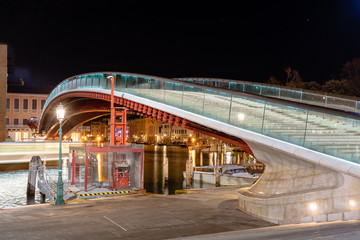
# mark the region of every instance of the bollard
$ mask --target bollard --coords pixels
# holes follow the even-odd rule
[[[190,171],[189,162],[190,162],[188,158],[186,161],[186,189],[190,189]]]
[[[220,171],[219,164],[219,157],[217,157],[216,160],[216,179],[215,186],[218,187],[220,186],[220,178],[219,169]]]
[[[190,177],[190,185],[193,181],[194,173],[194,169],[193,165],[194,167],[194,162],[192,161],[194,161],[192,157],[191,155],[189,163]]]

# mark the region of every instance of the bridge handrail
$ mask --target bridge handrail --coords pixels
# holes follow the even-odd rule
[[[38,180],[38,186],[44,191],[42,191],[50,201],[54,201],[56,197],[55,198],[57,190],[58,189],[54,188],[55,182],[47,172],[46,172],[42,167],[38,169],[38,175],[39,179]],[[42,189],[44,187],[47,189]],[[53,184],[50,184],[51,183]]]
[[[56,97],[70,90],[81,90],[98,89],[111,90],[111,84],[107,76],[115,75],[115,90],[120,92],[127,93],[142,97],[175,107],[238,127],[252,131],[281,140],[285,141],[336,157],[359,163],[360,149],[356,148],[351,152],[341,151],[323,145],[320,141],[319,136],[329,137],[331,135],[356,142],[360,127],[359,114],[342,114],[344,111],[333,110],[302,104],[288,104],[282,100],[275,101],[267,98],[255,96],[227,89],[200,86],[187,82],[139,74],[107,72],[78,75],[67,79],[60,83],[50,94],[45,104],[42,117],[49,103]],[[280,134],[278,130],[288,130],[288,135]],[[346,132],[351,132],[351,136]]]
[[[236,80],[213,78],[172,78],[181,81],[226,89],[268,97],[276,98],[318,106],[335,109],[357,113],[360,113],[360,101],[357,97],[337,96],[324,92],[318,92],[301,89],[293,89],[282,86],[277,86],[268,84],[258,83]]]

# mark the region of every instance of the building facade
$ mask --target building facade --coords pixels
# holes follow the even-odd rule
[[[148,118],[142,118],[138,119],[128,120],[127,123],[129,129],[128,142],[144,143],[153,144],[153,143],[175,145],[189,144],[191,138],[199,139],[199,135],[191,130],[185,129],[179,126],[175,126],[171,124],[165,123]]]
[[[40,120],[41,113],[48,95],[46,94],[36,94],[14,93],[7,93],[5,105],[6,105],[6,114],[5,121],[6,123],[7,137],[11,139],[11,141],[25,141],[33,137],[32,131],[27,124],[28,119],[32,117],[36,118]]]

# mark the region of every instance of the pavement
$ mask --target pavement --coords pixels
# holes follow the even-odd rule
[[[0,209],[0,239],[90,239],[217,239],[335,239],[360,239],[360,221],[302,224],[278,226],[249,215],[237,209],[237,191],[238,187],[234,186],[214,188],[190,190],[188,194],[172,195],[142,194],[136,194],[85,200],[76,200],[70,201],[64,206],[55,206],[51,204],[43,204],[11,209]]]

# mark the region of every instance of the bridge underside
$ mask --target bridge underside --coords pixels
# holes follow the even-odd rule
[[[79,125],[96,118],[110,114],[110,103],[111,97],[107,94],[87,92],[73,92],[71,93],[64,94],[53,100],[47,109],[55,109],[60,102],[66,106],[66,118],[62,125],[63,134],[65,135],[73,130]],[[115,107],[126,107],[128,113],[138,115],[142,117],[149,118],[168,123],[211,136],[240,147],[249,153],[253,154],[248,146],[242,139],[220,131],[206,127],[202,125],[163,111],[119,97],[114,98]],[[58,136],[59,125],[55,112],[46,111],[40,124],[41,131],[46,132],[47,138],[53,138]],[[46,122],[42,120],[46,118]]]

